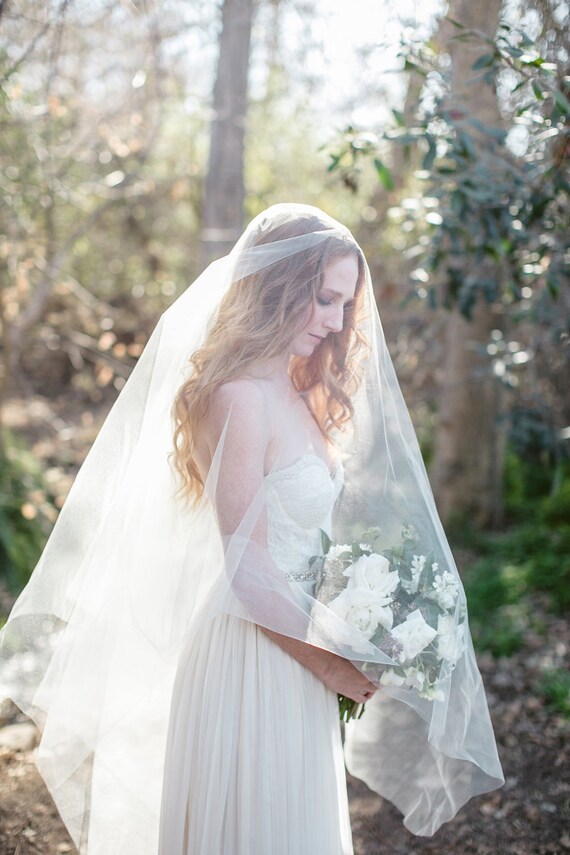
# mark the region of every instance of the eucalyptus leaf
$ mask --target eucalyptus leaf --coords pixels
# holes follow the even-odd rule
[[[394,183],[391,172],[379,158],[374,158],[374,165],[380,181],[384,187],[388,190],[394,190]]]
[[[422,169],[427,170],[431,170],[433,164],[436,157],[437,151],[436,144],[434,138],[430,135],[426,135],[426,139],[428,143],[428,150],[423,159],[422,164]]]
[[[567,115],[570,111],[570,101],[566,97],[560,90],[556,89],[554,92],[554,97],[557,104],[561,111]]]
[[[492,65],[495,59],[495,54],[493,53],[482,54],[472,65],[471,68],[475,70],[481,69]]]

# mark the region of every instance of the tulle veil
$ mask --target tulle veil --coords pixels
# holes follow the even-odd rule
[[[325,605],[282,577],[266,547],[250,537],[264,507],[265,493],[260,487],[235,532],[220,532],[215,511],[216,488],[224,462],[224,441],[233,424],[231,411],[214,455],[202,500],[194,507],[180,497],[171,457],[173,446],[172,403],[189,372],[189,356],[205,342],[217,311],[231,284],[334,240],[356,245],[348,229],[317,209],[293,203],[270,207],[252,221],[230,254],[211,264],[164,313],[78,475],[39,562],[0,634],[0,696],[10,697],[43,731],[36,763],[78,848],[89,855],[108,855],[108,828],[114,828],[113,852],[124,855],[156,853],[163,770],[171,692],[182,649],[211,617],[223,611],[343,655],[361,668],[372,662],[391,666],[392,658]],[[417,442],[383,334],[367,267],[358,333],[367,344],[350,430],[335,437],[344,471],[344,486],[334,508],[332,536],[337,543],[349,543],[374,526],[387,553],[398,548],[405,527],[414,531],[422,551],[454,578],[459,594],[451,621],[462,642],[461,656],[446,671],[444,659],[436,698],[422,697],[408,685],[383,685],[360,718],[346,725],[344,751],[348,770],[402,810],[406,826],[416,834],[431,835],[473,795],[497,788],[503,781],[485,696],[467,626],[465,600],[455,563],[441,526]],[[311,222],[290,239],[257,241],[279,222]]]

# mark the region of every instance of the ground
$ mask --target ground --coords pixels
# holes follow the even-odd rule
[[[565,621],[546,612],[540,616],[541,633],[527,631],[523,648],[511,657],[497,660],[486,654],[479,658],[507,783],[501,790],[475,798],[432,838],[416,838],[404,829],[398,811],[369,790],[362,782],[349,777],[348,784],[356,855],[406,855],[411,852],[432,855],[545,855],[570,852],[570,721],[547,706],[538,689],[544,666],[563,663],[570,649],[570,629]],[[56,855],[77,852],[71,843],[33,763],[33,749],[0,748],[0,855]],[[6,716],[5,727],[13,725],[21,716]]]

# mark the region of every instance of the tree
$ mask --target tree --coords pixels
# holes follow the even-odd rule
[[[0,188],[5,204],[0,214],[0,322],[2,337],[1,403],[15,375],[24,386],[31,355],[48,346],[50,365],[70,359],[75,373],[85,361],[96,366],[96,386],[117,382],[117,389],[128,375],[140,341],[127,340],[114,354],[111,330],[119,313],[115,304],[139,303],[130,313],[133,336],[144,335],[162,305],[188,273],[188,255],[197,267],[191,251],[197,217],[198,153],[204,120],[191,117],[180,107],[188,93],[183,76],[191,77],[191,58],[172,61],[189,29],[199,29],[186,7],[187,19],[166,0],[160,5],[170,13],[165,24],[158,15],[158,3],[148,2],[143,13],[109,0],[86,13],[74,0],[61,0],[40,10],[21,3],[17,12],[9,5],[4,22],[12,50],[0,46]],[[132,50],[123,51],[126,28],[132,33]],[[66,313],[53,311],[63,303],[69,312],[60,326],[55,319]],[[160,244],[157,237],[168,228],[169,240]],[[107,333],[100,348],[101,322]]]
[[[417,265],[413,275],[416,293],[449,311],[434,477],[441,513],[446,519],[455,513],[480,526],[499,521],[501,507],[502,451],[506,409],[500,405],[506,390],[510,393],[512,416],[516,389],[520,398],[529,385],[521,381],[521,373],[534,357],[529,327],[538,332],[548,324],[550,340],[561,334],[564,321],[564,259],[568,213],[567,143],[565,126],[570,110],[565,91],[564,53],[555,49],[552,56],[543,57],[540,42],[503,20],[496,35],[479,27],[476,31],[453,19],[454,36],[447,39],[453,59],[424,45],[404,46],[405,69],[421,74],[426,82],[412,122],[395,113],[396,125],[365,149],[354,144],[354,129],[336,157],[340,167],[354,170],[354,160],[363,156],[374,157],[387,143],[422,152],[421,168],[411,188],[415,198],[401,201],[401,221],[417,244],[408,248]],[[502,113],[499,118],[494,91],[496,81],[501,89]],[[379,176],[385,185],[390,176],[385,162],[380,163]],[[564,407],[557,401],[557,421],[562,428]],[[459,89],[478,95],[474,107]],[[510,129],[516,127],[519,137],[511,142]],[[507,341],[516,325],[516,338]]]
[[[204,260],[207,262],[228,252],[239,236],[243,228],[244,186],[243,170],[245,125],[247,106],[247,85],[253,9],[253,0],[224,0],[218,64],[213,101],[214,118],[212,122],[209,162],[206,176],[202,234]]]
[[[473,307],[470,320],[465,319],[457,305],[452,306],[446,325],[444,356],[434,461],[431,474],[439,511],[443,519],[448,521],[454,515],[472,520],[477,527],[499,522],[502,514],[501,506],[504,438],[504,430],[499,421],[501,410],[501,386],[490,371],[486,348],[494,329],[501,329],[503,320],[494,303],[478,300]],[[443,20],[439,35],[449,51],[451,59],[450,86],[447,109],[461,113],[489,127],[499,128],[502,123],[494,87],[486,85],[473,86],[473,65],[481,48],[470,49],[464,42],[449,42],[449,21]],[[469,29],[475,29],[492,38],[497,30],[502,0],[473,3],[468,0],[455,0],[450,5],[450,14]],[[474,274],[475,258],[467,256],[457,260],[458,275],[464,277]],[[497,266],[497,260],[491,257],[480,260],[476,274],[483,281],[494,273],[488,269]],[[485,157],[485,134],[476,134],[474,140],[476,158]]]

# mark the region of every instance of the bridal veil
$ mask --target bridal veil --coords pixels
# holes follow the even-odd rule
[[[230,410],[200,501],[193,505],[181,497],[172,462],[173,441],[172,402],[191,369],[190,356],[204,343],[223,298],[234,283],[275,268],[298,254],[310,253],[332,241],[357,246],[346,228],[316,208],[295,204],[274,205],[253,220],[229,255],[211,264],[162,316],[133,372],[115,404],[76,479],[39,562],[0,634],[0,696],[10,697],[43,731],[36,762],[77,847],[91,855],[109,855],[97,842],[106,823],[118,830],[112,851],[119,855],[155,855],[172,685],[181,652],[199,623],[225,611],[349,658],[358,667],[394,664],[389,655],[294,581],[288,582],[275,566],[266,547],[251,535],[264,509],[264,490],[260,488],[234,532],[220,532],[215,513],[216,486],[224,463],[224,440],[233,427]],[[461,650],[451,668],[442,663],[437,692],[430,699],[397,681],[381,686],[361,718],[346,725],[345,758],[349,771],[403,811],[406,826],[416,834],[431,835],[472,796],[499,787],[503,780],[484,692],[467,626],[464,595],[455,564],[437,513],[415,435],[384,338],[368,269],[364,262],[362,299],[350,333],[358,347],[358,385],[351,400],[355,411],[350,424],[331,433],[344,467],[344,485],[333,511],[333,538],[348,545],[369,528],[378,528],[383,550],[397,550],[403,530],[413,530],[423,554],[452,576],[459,594],[449,630],[461,635]],[[298,222],[297,234],[284,240],[271,239],[276,225]]]

